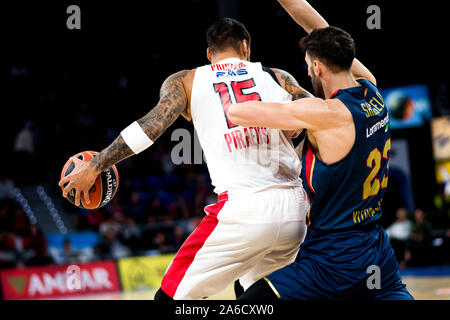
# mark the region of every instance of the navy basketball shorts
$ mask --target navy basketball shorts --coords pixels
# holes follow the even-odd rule
[[[306,238],[300,249],[299,253],[295,262],[275,272],[264,278],[280,299],[285,300],[328,300],[345,299],[412,300],[413,298],[407,290],[400,276],[397,262],[386,232],[374,222],[371,226],[360,229],[342,232],[324,233],[315,232],[313,228],[309,228]]]

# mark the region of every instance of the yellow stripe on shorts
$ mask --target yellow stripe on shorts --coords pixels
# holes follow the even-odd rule
[[[278,298],[282,297],[280,295],[269,279],[266,277],[264,277],[264,279],[268,284],[274,292]]]

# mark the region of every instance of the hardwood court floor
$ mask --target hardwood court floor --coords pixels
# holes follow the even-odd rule
[[[450,276],[419,276],[404,276],[403,280],[409,291],[416,300],[450,300]],[[71,297],[64,299],[95,300],[152,300],[157,289],[151,289],[149,290],[130,292],[120,292],[108,294],[101,294],[81,296]],[[212,300],[235,300],[233,285],[229,285],[225,290],[218,294],[209,298]]]

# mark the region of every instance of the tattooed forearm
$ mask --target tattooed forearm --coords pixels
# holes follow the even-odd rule
[[[160,91],[160,99],[157,105],[146,115],[137,121],[143,130],[152,141],[155,141],[178,117],[182,113],[187,109],[187,95],[184,88],[183,79],[189,71],[185,70],[174,74],[167,78],[163,84]],[[93,159],[89,163],[100,172],[128,157],[134,155],[133,151],[127,145],[120,134],[112,144],[103,150]]]
[[[313,95],[301,87],[293,76],[284,70],[278,69],[273,68],[273,70],[277,76],[281,79],[281,84],[285,90],[291,94],[292,98],[292,100],[297,100],[303,98],[313,97]]]
[[[88,163],[95,168],[99,172],[103,171],[109,168],[115,164],[128,157],[134,154],[134,153],[128,146],[125,142],[120,134],[112,143]]]

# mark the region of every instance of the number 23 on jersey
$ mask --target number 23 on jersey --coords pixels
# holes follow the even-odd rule
[[[372,150],[367,158],[366,163],[367,167],[372,168],[372,169],[368,176],[365,180],[363,184],[363,200],[365,200],[372,196],[377,195],[380,189],[384,189],[387,188],[388,178],[387,174],[389,169],[389,158],[388,153],[391,148],[391,139],[389,138],[386,142],[382,153],[376,148]],[[386,166],[387,168],[386,175],[384,173],[380,183],[380,177],[376,178],[381,168],[381,162],[382,158],[388,161]]]

